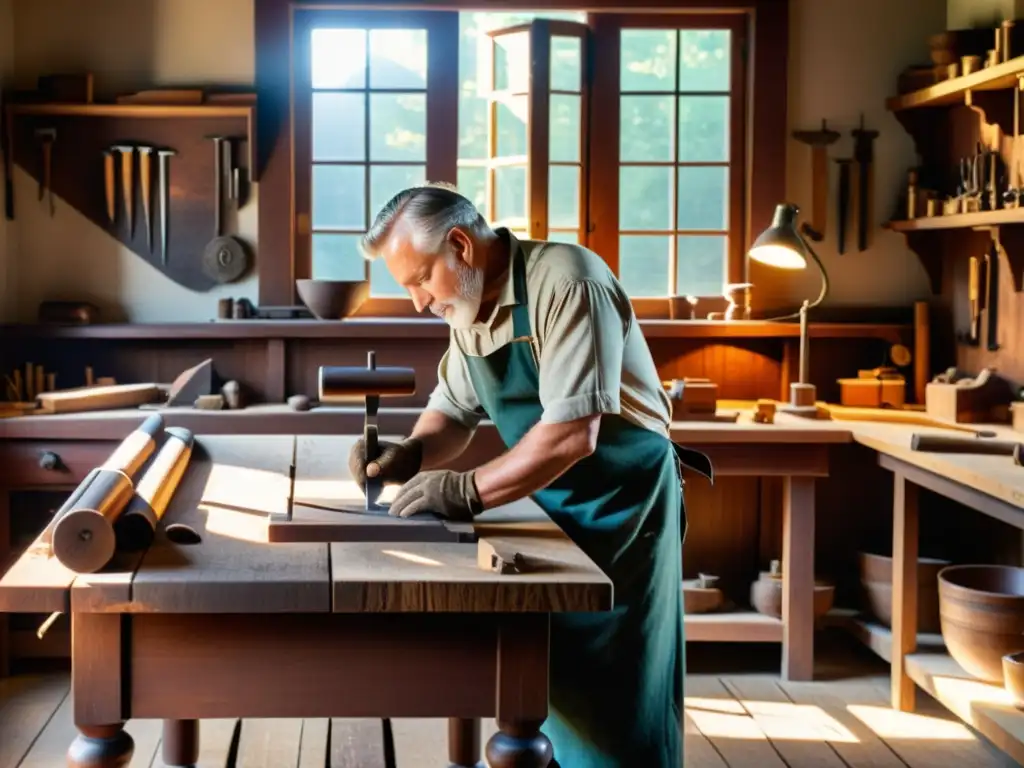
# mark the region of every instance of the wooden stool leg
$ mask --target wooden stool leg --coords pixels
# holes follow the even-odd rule
[[[165,765],[169,766],[187,768],[196,764],[199,753],[199,720],[172,720],[168,719],[163,721],[162,752],[162,758]]]
[[[491,768],[550,768],[553,760],[553,749],[550,741],[540,730],[543,721],[528,721],[498,722],[499,730],[488,740],[486,748],[486,760]]]
[[[481,748],[480,741],[480,719],[466,718],[448,718],[448,752],[449,768],[479,768]]]
[[[69,748],[67,754],[67,768],[124,768],[131,760],[134,750],[134,743],[130,735],[123,730],[123,724],[106,726],[79,726],[79,733]]]

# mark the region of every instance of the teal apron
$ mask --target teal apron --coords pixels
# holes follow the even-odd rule
[[[552,615],[549,716],[542,729],[553,744],[555,760],[563,768],[681,768],[683,761],[682,709],[685,660],[682,594],[682,541],[686,526],[682,489],[682,465],[712,478],[711,464],[703,454],[675,446],[665,436],[632,424],[618,415],[603,414],[596,451],[532,497],[554,521],[613,580],[615,605],[611,612]],[[510,449],[541,419],[538,370],[531,348],[523,251],[512,249],[515,295],[513,341],[485,357],[465,356],[478,401]]]

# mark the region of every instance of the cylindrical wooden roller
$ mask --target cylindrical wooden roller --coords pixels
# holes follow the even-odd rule
[[[179,426],[166,429],[167,439],[136,484],[135,493],[124,511],[114,524],[117,549],[125,551],[137,551],[148,547],[153,540],[158,523],[163,516],[184,474],[191,456],[194,440],[192,432]]]
[[[416,390],[415,369],[399,367],[376,367],[373,352],[369,356],[369,364],[366,368],[351,366],[320,366],[319,371],[319,388],[318,397],[321,402],[330,402],[368,396],[395,396],[414,395]]]
[[[961,453],[1012,456],[1018,443],[1014,441],[1008,441],[980,438],[969,438],[938,435],[914,434],[911,441],[911,449],[915,451],[947,453]]]
[[[53,531],[51,546],[54,556],[68,569],[78,573],[93,573],[104,567],[115,554],[115,537],[112,523],[127,505],[133,494],[132,480],[122,471],[101,468],[94,471],[88,485],[57,521]]]
[[[158,414],[153,414],[148,417],[131,433],[126,437],[114,452],[103,464],[101,468],[121,471],[132,477],[141,468],[152,454],[156,447],[156,440],[164,425],[163,418]]]

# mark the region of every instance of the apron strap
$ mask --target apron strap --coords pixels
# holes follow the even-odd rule
[[[513,274],[514,293],[516,304],[512,309],[514,338],[523,338],[532,336],[529,316],[525,262],[521,249],[516,249],[514,254],[512,268]]]
[[[673,447],[676,453],[677,459],[682,467],[687,468],[705,477],[714,485],[714,467],[709,457],[705,454],[697,450],[673,443]]]

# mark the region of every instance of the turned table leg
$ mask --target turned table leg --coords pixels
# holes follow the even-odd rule
[[[449,768],[482,768],[479,763],[481,750],[480,743],[480,719],[468,718],[448,718],[448,752]]]
[[[491,768],[550,768],[553,764],[553,749],[550,741],[540,730],[543,721],[535,721],[522,720],[509,722],[498,720],[499,730],[488,740],[486,748],[486,758]]]
[[[123,724],[103,726],[79,726],[79,733],[69,748],[67,754],[67,768],[124,768],[131,760],[134,749],[134,743],[130,735],[123,730]]]
[[[162,747],[162,759],[165,766],[187,768],[196,764],[199,753],[199,720],[178,720],[164,719],[163,724]]]

